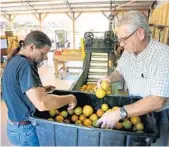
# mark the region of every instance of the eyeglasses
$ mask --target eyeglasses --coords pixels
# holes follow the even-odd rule
[[[119,43],[123,43],[125,45],[126,44],[126,40],[130,38],[138,29],[138,27],[136,30],[129,35],[125,37],[121,38],[117,40]]]

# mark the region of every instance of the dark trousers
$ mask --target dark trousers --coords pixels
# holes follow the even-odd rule
[[[156,141],[156,142],[151,145],[154,146],[168,146],[169,144],[169,109],[165,110],[161,112],[159,112],[159,116],[160,120],[159,119],[160,129],[159,127],[160,131],[160,136]]]

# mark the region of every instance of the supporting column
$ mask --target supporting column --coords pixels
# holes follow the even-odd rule
[[[42,30],[42,22],[46,17],[48,13],[45,13],[44,16],[42,16],[43,14],[42,13],[38,13],[38,15],[34,15],[39,22],[41,32]]]
[[[73,30],[73,49],[75,49],[76,40],[75,37],[75,31],[76,33],[75,26],[75,22],[79,16],[80,16],[82,12],[78,13],[78,14],[75,18],[75,13],[73,12],[71,17],[68,13],[64,13],[72,20]]]
[[[13,20],[15,19],[16,15],[6,14],[3,16],[8,20],[10,28],[10,30],[13,30]]]
[[[111,15],[110,13],[108,17],[104,11],[102,11],[102,13],[109,21],[109,30],[112,30],[112,22],[113,18],[109,16]],[[113,16],[113,15],[112,14],[112,16]],[[114,27],[115,27],[115,26],[114,25]]]
[[[75,39],[75,19],[74,12],[73,12],[72,16],[73,20],[72,18],[73,28],[73,49],[75,49],[75,42],[76,44]]]

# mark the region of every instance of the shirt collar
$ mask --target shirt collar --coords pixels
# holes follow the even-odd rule
[[[151,37],[150,40],[148,44],[144,50],[139,54],[136,56],[134,54],[132,55],[136,57],[135,58],[139,61],[139,60],[143,60],[147,55],[147,52],[151,50],[151,46],[153,43],[153,39]]]

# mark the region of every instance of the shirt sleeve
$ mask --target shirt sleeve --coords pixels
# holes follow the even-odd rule
[[[22,92],[24,93],[28,90],[33,87],[42,87],[42,84],[38,73],[38,69],[37,69],[36,65],[32,64],[24,63],[26,64],[23,64],[19,71],[19,82]]]
[[[150,94],[153,95],[159,96],[167,98],[169,98],[169,58],[167,57],[161,61],[157,67],[156,72],[154,76],[151,80],[151,84],[149,85],[151,85]]]

